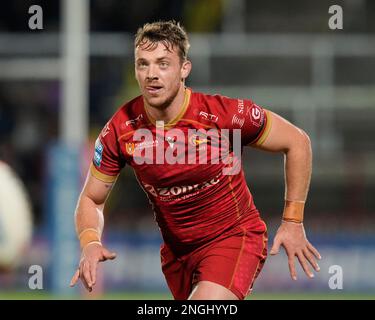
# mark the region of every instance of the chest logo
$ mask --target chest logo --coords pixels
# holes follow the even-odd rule
[[[125,144],[126,148],[126,152],[130,155],[132,155],[134,153],[135,149],[135,143],[127,143]]]
[[[217,115],[206,113],[208,112],[200,111],[199,115],[202,119],[213,122],[217,122],[219,118]]]

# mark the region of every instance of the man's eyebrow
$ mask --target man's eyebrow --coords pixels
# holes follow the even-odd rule
[[[157,63],[158,62],[164,60],[171,60],[171,58],[167,56],[163,56],[156,58]],[[137,58],[136,61],[137,62],[147,62],[148,60],[144,58],[140,57],[141,58]]]
[[[157,57],[157,61],[165,60],[169,60],[171,59],[167,56],[163,56],[158,58]]]

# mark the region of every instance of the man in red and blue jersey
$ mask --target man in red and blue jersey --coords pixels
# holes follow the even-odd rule
[[[189,43],[185,30],[177,22],[168,21],[147,24],[138,30],[135,41],[135,74],[142,94],[122,106],[106,124],[96,142],[93,161],[77,206],[76,215],[76,227],[82,250],[80,265],[72,280],[72,286],[80,279],[90,292],[95,284],[97,263],[116,257],[100,242],[104,224],[103,209],[107,198],[120,172],[126,164],[132,167],[140,184],[149,198],[164,241],[161,247],[161,257],[162,269],[169,287],[175,299],[244,299],[251,289],[267,257],[267,229],[255,205],[245,179],[241,164],[242,147],[248,146],[272,152],[285,153],[285,204],[281,226],[278,230],[270,254],[277,254],[281,245],[287,253],[291,277],[296,280],[295,261],[296,256],[308,277],[314,277],[309,265],[319,272],[316,259],[320,259],[319,253],[306,239],[303,223],[304,206],[308,192],[311,173],[312,154],[310,141],[306,133],[281,117],[247,99],[234,99],[219,95],[209,95],[197,92],[185,86],[185,81],[191,70],[192,64],[187,58]]]

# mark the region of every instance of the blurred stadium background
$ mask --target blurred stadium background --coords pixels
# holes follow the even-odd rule
[[[314,154],[314,168],[305,222],[308,237],[322,253],[321,270],[312,281],[305,278],[300,268],[298,282],[290,281],[285,253],[269,258],[256,284],[254,298],[321,298],[375,298],[375,142],[375,2],[368,0],[320,1],[171,0],[80,0],[40,1],[14,0],[1,3],[0,15],[0,158],[16,171],[24,183],[32,202],[34,230],[32,242],[18,266],[10,272],[0,273],[0,298],[24,298],[79,297],[79,290],[67,287],[80,257],[72,226],[74,208],[92,152],[92,143],[108,119],[122,103],[139,94],[133,71],[133,35],[143,23],[163,19],[174,19],[182,22],[190,35],[193,70],[187,84],[197,91],[217,92],[234,97],[246,97],[282,115],[307,131],[312,139]],[[106,209],[105,243],[119,254],[116,260],[102,265],[96,298],[153,299],[171,299],[160,269],[159,247],[161,239],[151,209],[131,170],[126,168],[113,190]],[[283,202],[283,157],[247,149],[243,161],[249,185],[257,206],[268,224],[270,244],[279,224]],[[334,4],[343,6],[344,30],[330,30],[328,26],[328,7]],[[41,265],[44,271],[44,291],[29,290],[29,265]],[[28,24],[30,16],[29,7],[36,4],[43,8],[43,30],[30,30]],[[343,269],[343,290],[333,290],[329,288],[330,268],[335,264]]]

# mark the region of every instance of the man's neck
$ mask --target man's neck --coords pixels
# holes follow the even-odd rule
[[[177,116],[180,112],[183,107],[184,102],[185,98],[185,86],[181,85],[177,94],[173,101],[167,106],[166,107],[162,109],[150,106],[145,101],[145,105],[147,109],[148,114],[155,120],[158,121],[164,121],[164,123],[168,123],[177,117]]]

